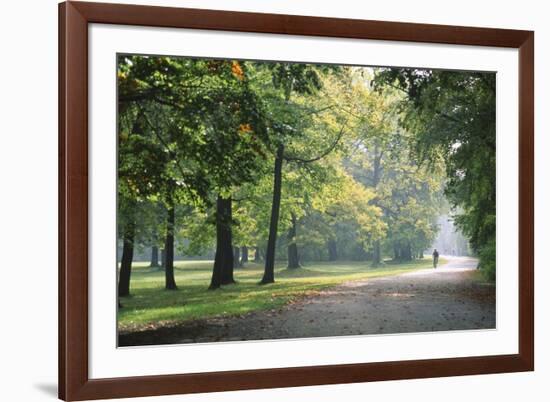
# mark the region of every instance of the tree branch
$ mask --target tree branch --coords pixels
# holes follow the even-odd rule
[[[176,165],[182,176],[182,179],[186,179],[187,175],[182,167],[178,158],[176,154],[171,150],[166,142],[159,133],[156,127],[152,124],[147,115],[146,111],[142,108],[139,108],[146,122],[149,126],[156,137],[175,162]],[[183,186],[187,188],[190,196],[196,202],[194,195],[187,183],[183,182]]]
[[[284,156],[285,161],[289,162],[310,163],[317,161],[323,158],[333,151],[343,136],[345,127],[347,123],[347,119],[342,126],[338,135],[334,142],[321,154],[313,158],[307,159],[301,158],[294,156]]]

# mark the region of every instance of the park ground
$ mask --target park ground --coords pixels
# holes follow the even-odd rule
[[[294,270],[277,267],[275,284],[261,287],[257,284],[262,272],[262,266],[251,263],[235,272],[237,283],[215,291],[206,291],[211,273],[211,261],[189,261],[176,263],[176,279],[180,288],[175,291],[162,290],[164,277],[163,272],[149,269],[143,264],[135,264],[132,281],[132,296],[120,299],[123,306],[119,311],[119,346],[204,342],[254,340],[347,335],[378,334],[495,328],[495,286],[484,281],[476,269],[477,259],[462,257],[443,257],[438,269],[431,268],[431,260],[426,259],[404,264],[387,263],[379,268],[371,268],[364,262],[319,263]]]

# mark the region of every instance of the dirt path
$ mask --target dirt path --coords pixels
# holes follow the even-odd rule
[[[461,257],[445,257],[449,263],[436,269],[427,269],[401,275],[346,283],[278,310],[251,313],[242,317],[204,320],[174,327],[119,336],[120,346],[135,345],[270,339],[348,335],[375,334],[495,328],[495,286],[474,281],[474,276],[477,259]]]

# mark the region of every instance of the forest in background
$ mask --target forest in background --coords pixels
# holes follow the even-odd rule
[[[480,257],[480,267],[489,279],[495,277],[495,228],[496,224],[495,183],[495,74],[399,68],[377,68],[271,62],[121,55],[118,61],[118,231],[122,248],[119,278],[119,296],[129,295],[134,250],[140,247],[152,248],[153,264],[162,259],[166,289],[177,289],[174,273],[174,251],[177,243],[181,253],[191,256],[214,252],[210,290],[234,282],[234,270],[251,258],[265,266],[259,284],[275,282],[275,261],[285,260],[288,269],[299,269],[304,261],[367,260],[369,268],[381,265],[386,257],[399,262],[420,258],[438,233],[438,217],[450,211],[457,226],[468,239],[472,251]]]

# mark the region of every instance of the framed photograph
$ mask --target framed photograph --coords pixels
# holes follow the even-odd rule
[[[534,32],[526,31],[69,1],[59,5],[59,397],[66,401],[527,371],[534,370],[533,258],[534,206]]]

